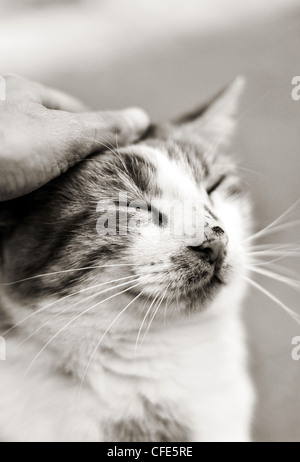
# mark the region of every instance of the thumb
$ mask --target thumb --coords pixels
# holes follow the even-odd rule
[[[139,139],[151,124],[148,115],[142,109],[136,108],[130,108],[119,111],[112,111],[91,113],[75,114],[71,114],[80,124],[81,130],[80,139],[80,148],[81,154],[84,158],[96,150],[105,150],[114,147],[123,146]]]

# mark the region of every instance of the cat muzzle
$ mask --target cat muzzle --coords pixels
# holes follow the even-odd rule
[[[213,230],[213,235],[208,239],[204,241],[201,245],[193,246],[189,246],[189,249],[195,252],[199,253],[199,257],[204,258],[210,262],[210,263],[215,265],[216,270],[219,269],[223,262],[226,255],[226,249],[228,242],[228,236],[220,227],[216,227],[219,229]]]

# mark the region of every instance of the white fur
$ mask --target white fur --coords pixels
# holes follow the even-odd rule
[[[94,298],[93,303],[86,304],[82,293],[37,313],[8,342],[8,360],[0,362],[0,434],[4,440],[23,441],[102,441],[107,422],[128,419],[140,419],[143,414],[143,398],[155,405],[167,404],[176,418],[191,430],[191,441],[249,441],[250,434],[253,393],[247,370],[247,361],[244,332],[240,317],[240,308],[245,292],[242,276],[245,272],[245,257],[241,245],[244,227],[237,204],[229,200],[225,203],[216,193],[214,210],[220,217],[229,236],[229,259],[235,269],[230,283],[224,286],[207,309],[183,316],[185,305],[173,302],[165,309],[163,305],[142,343],[143,332],[136,349],[136,342],[141,323],[150,303],[136,301],[109,329],[89,366],[81,392],[80,383],[90,357],[107,328],[130,301],[126,294],[112,299],[89,311],[56,336],[25,374],[27,366],[49,339],[74,317],[93,304],[104,299],[104,295]],[[155,293],[162,282],[148,272],[151,261],[158,261],[156,269],[166,268],[170,257],[184,242],[184,237],[173,239],[165,237],[155,227],[145,228],[132,247],[130,258],[137,265],[137,273],[145,277],[140,287],[147,295]],[[145,150],[144,154],[157,163],[164,189],[164,198],[198,196],[207,201],[204,191],[198,189],[188,174],[184,175],[182,169],[160,152]],[[31,313],[30,307],[20,307],[3,293],[1,301],[17,321]],[[60,311],[59,316],[47,324],[20,348],[16,346],[42,324]],[[113,270],[105,273],[106,280],[126,276],[126,270]],[[99,270],[98,276],[86,284],[94,285],[104,280]],[[62,373],[62,369],[71,371],[74,377]],[[40,308],[49,304],[52,300],[46,300]],[[74,306],[75,300],[81,302]]]

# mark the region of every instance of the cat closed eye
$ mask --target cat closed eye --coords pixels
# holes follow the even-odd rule
[[[168,219],[166,215],[159,210],[152,204],[147,204],[142,201],[126,201],[115,202],[115,205],[126,207],[135,210],[143,210],[147,212],[151,213],[153,223],[158,226],[164,226],[168,223]]]
[[[222,175],[207,188],[207,194],[210,195],[216,190],[217,190],[219,186],[223,183],[226,178],[226,175]]]

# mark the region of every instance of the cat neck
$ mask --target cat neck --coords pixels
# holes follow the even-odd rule
[[[211,344],[212,338],[215,342],[222,339],[237,321],[240,303],[245,291],[241,285],[234,287],[230,286],[223,288],[214,301],[206,308],[194,305],[192,310],[185,305],[179,306],[175,303],[168,305],[168,313],[174,313],[166,316],[163,309],[152,321],[146,320],[141,328],[143,316],[137,316],[136,311],[128,312],[124,319],[120,318],[114,323],[118,310],[114,313],[107,310],[107,318],[100,329],[98,325],[92,334],[85,336],[82,324],[74,323],[73,330],[78,332],[77,341],[71,341],[70,326],[66,330],[65,335],[59,335],[51,342],[44,340],[51,338],[51,334],[39,341],[35,336],[25,342],[23,349],[23,354],[26,358],[23,363],[29,365],[32,359],[35,365],[29,367],[32,371],[44,368],[46,363],[53,370],[60,374],[69,374],[86,385],[98,389],[105,378],[120,377],[130,379],[155,379],[155,369],[159,378],[160,369],[176,363],[180,357],[183,363],[193,356],[194,351],[205,351],[206,346]],[[22,343],[29,333],[21,330],[13,341],[14,345]],[[20,346],[16,351],[20,351]]]

